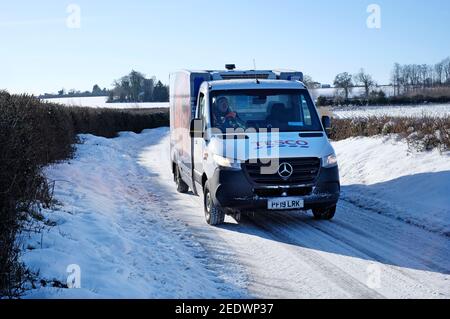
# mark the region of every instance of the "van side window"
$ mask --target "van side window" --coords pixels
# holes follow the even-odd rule
[[[200,119],[203,119],[204,115],[203,116],[204,112],[205,102],[205,97],[203,93],[200,93],[198,106],[197,113],[196,117]]]
[[[300,98],[301,108],[303,114],[303,118],[306,125],[308,126],[312,125],[312,120],[311,113],[304,95],[302,94]]]
[[[202,93],[200,93],[199,102],[199,107],[197,117],[201,119],[202,120],[204,125],[203,129],[206,130],[207,124],[207,118],[206,113],[207,115],[206,103],[206,99],[204,94]]]

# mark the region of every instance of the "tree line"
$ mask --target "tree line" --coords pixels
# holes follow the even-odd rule
[[[357,74],[353,75],[347,72],[339,73],[335,78],[333,84],[337,91],[337,95],[343,95],[344,99],[348,99],[354,87],[358,86],[360,87],[364,87],[365,97],[368,98],[372,92],[371,92],[377,85],[377,83],[370,74],[366,73],[364,69],[360,69],[360,70]],[[318,89],[322,87],[320,83],[314,81],[311,76],[305,75],[303,81],[306,86],[310,89]]]
[[[46,98],[51,99],[49,98],[80,97],[91,97],[104,96],[108,96],[109,92],[110,91],[105,88],[101,89],[96,83],[93,87],[92,91],[82,91],[73,89],[69,90],[62,89],[57,92],[57,94],[51,93],[43,93],[45,94],[39,96],[39,98]]]
[[[402,65],[396,62],[392,71],[391,84],[394,89],[394,96],[399,96],[412,93],[419,94],[426,93],[426,89],[442,88],[446,89],[450,88],[450,57],[434,65],[420,64],[410,64]],[[341,96],[347,100],[355,87],[363,87],[364,91],[363,98],[368,99],[371,97],[383,95],[381,90],[375,90],[378,86],[377,82],[373,79],[372,75],[366,73],[364,69],[360,69],[358,73],[353,75],[347,72],[337,74],[333,83],[337,93],[337,97]],[[320,83],[314,82],[310,76],[305,76],[304,81],[305,85],[311,89],[315,89],[320,88]],[[448,90],[441,90],[444,95],[449,94]]]
[[[156,77],[146,78],[145,75],[137,71],[133,70],[127,75],[122,77],[114,82],[114,87],[109,93],[108,102],[165,102],[169,101],[169,87],[156,79]]]
[[[46,93],[38,97],[40,98],[52,98],[75,97],[90,97],[103,96],[108,97],[107,102],[119,102],[117,103],[128,102],[138,103],[141,102],[169,102],[169,87],[154,77],[147,78],[143,73],[132,70],[130,73],[113,82],[113,88],[109,90],[105,88],[102,89],[98,84],[93,85],[92,91],[81,91],[73,89],[67,91],[64,89],[59,90],[57,94],[51,93]]]
[[[334,87],[336,91],[334,97],[318,96],[318,105],[339,105],[352,104],[356,105],[379,104],[411,104],[429,102],[442,103],[446,103],[450,102],[450,56],[435,64],[403,64],[395,63],[391,73],[391,85],[393,95],[387,96],[371,75],[362,69],[356,74],[345,72],[337,74],[333,82]],[[304,76],[304,83],[308,88],[313,89],[323,88],[320,83],[313,81],[310,76]],[[355,87],[363,88],[363,93],[359,96],[349,97]]]
[[[395,94],[399,95],[424,89],[442,87],[450,87],[450,56],[440,62],[433,65],[423,64],[410,64],[402,65],[398,63],[395,64],[392,73],[392,84],[395,90]]]

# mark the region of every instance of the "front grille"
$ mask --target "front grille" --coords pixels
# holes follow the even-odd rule
[[[279,165],[286,163],[290,164],[293,169],[293,174],[287,179],[282,178],[278,173],[278,169],[274,174],[262,174],[261,168],[265,166],[269,168],[270,164],[262,164],[269,162],[267,160],[249,161],[243,164],[243,166],[249,178],[256,184],[273,185],[310,185],[314,183],[319,173],[321,163],[319,158],[291,158],[289,159],[279,159]]]

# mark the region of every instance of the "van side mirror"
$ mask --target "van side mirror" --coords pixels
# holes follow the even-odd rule
[[[202,138],[204,133],[203,130],[204,125],[203,124],[203,120],[199,119],[192,119],[190,123],[190,137],[193,138]]]
[[[326,132],[327,136],[330,136],[331,132],[331,120],[329,116],[322,116],[322,124]]]

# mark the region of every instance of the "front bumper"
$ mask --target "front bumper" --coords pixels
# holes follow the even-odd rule
[[[321,168],[320,172],[314,184],[281,186],[275,185],[258,185],[252,182],[243,171],[235,171],[231,170],[217,169],[209,182],[215,203],[225,209],[244,210],[267,210],[268,204],[268,198],[290,196],[300,197],[304,198],[305,210],[316,208],[321,208],[334,206],[338,202],[340,194],[340,187],[338,167],[332,168]]]

